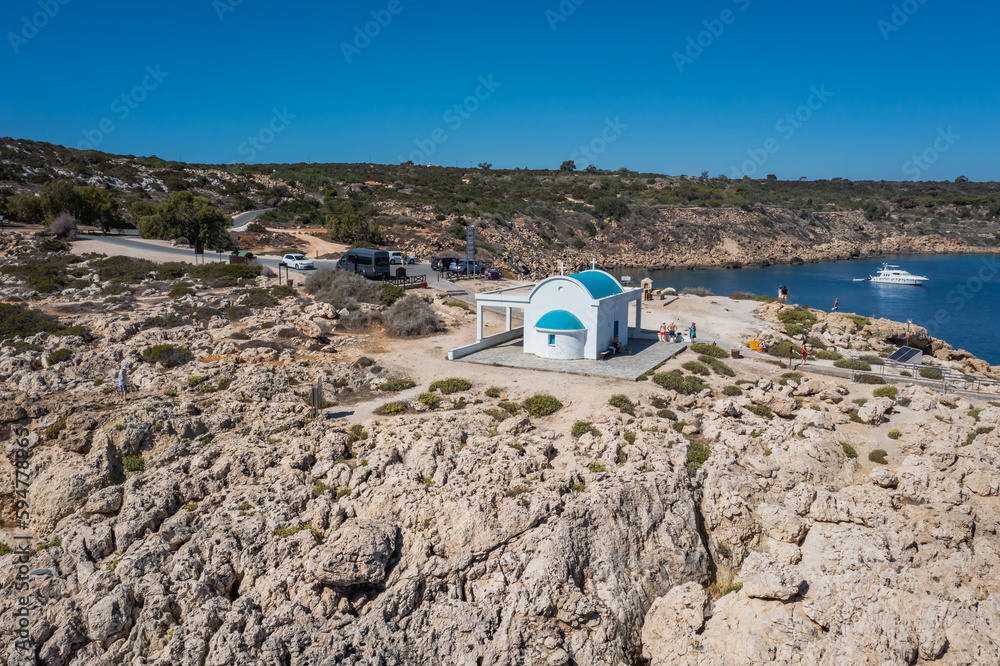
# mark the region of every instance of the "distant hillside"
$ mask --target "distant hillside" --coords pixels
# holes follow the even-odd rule
[[[46,183],[62,179],[109,190],[122,202],[125,218],[181,189],[209,198],[216,207],[229,213],[276,206],[262,221],[266,226],[325,229],[332,241],[400,247],[422,256],[464,253],[465,225],[476,226],[480,257],[523,276],[549,273],[560,260],[575,269],[595,258],[604,266],[729,266],[823,260],[884,253],[997,251],[1000,241],[1000,184],[967,182],[963,177],[954,182],[790,181],[674,176],[629,171],[495,170],[485,163],[476,169],[411,165],[329,164],[208,165],[85,151],[35,141],[0,139],[0,212],[9,220],[21,220],[21,197],[35,197]],[[245,235],[244,241],[260,245],[260,239]]]

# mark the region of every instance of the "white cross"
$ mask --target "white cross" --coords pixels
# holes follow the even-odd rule
[[[595,259],[593,259],[591,260],[592,270],[596,270],[596,265],[597,263]]]
[[[561,275],[564,275],[565,266],[564,265],[562,261],[561,261],[559,266]]]

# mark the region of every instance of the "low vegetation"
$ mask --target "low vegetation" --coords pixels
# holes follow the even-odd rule
[[[634,415],[634,405],[628,396],[621,394],[614,394],[609,399],[609,404],[619,409],[620,412],[625,414]]]
[[[393,379],[382,382],[378,386],[378,390],[388,392],[399,392],[416,386],[416,383],[411,379],[406,378],[402,379]]]
[[[898,395],[898,388],[894,386],[883,386],[873,391],[873,397],[882,398],[889,398],[895,400]]]
[[[868,457],[869,461],[879,464],[884,465],[888,464],[887,457],[887,452],[882,449],[875,449],[869,452]]]
[[[719,359],[729,357],[729,353],[717,345],[704,343],[695,343],[690,345],[690,350],[695,353],[700,355],[704,355]]]
[[[595,428],[591,422],[580,420],[576,420],[571,429],[571,434],[574,438],[578,438],[587,433],[591,433],[596,436],[600,436],[600,431]]]
[[[524,409],[532,416],[536,418],[544,417],[554,413],[564,405],[556,398],[548,394],[537,394],[526,399],[523,403]]]
[[[698,393],[703,390],[706,386],[703,380],[697,377],[691,376],[684,376],[680,370],[674,370],[672,371],[657,373],[653,376],[653,381],[662,387],[668,390],[673,390],[684,395],[692,395]]]
[[[687,459],[686,470],[690,476],[694,476],[697,472],[708,459],[711,453],[710,449],[703,445],[697,442],[690,442],[687,451]]]
[[[165,368],[171,368],[186,364],[192,360],[193,356],[190,351],[185,347],[168,344],[161,344],[144,349],[140,354],[140,358],[144,361],[152,363],[158,363]]]
[[[463,378],[450,378],[443,380],[437,380],[431,383],[429,389],[431,392],[438,391],[445,395],[449,395],[458,392],[469,390],[472,386],[471,382]]]
[[[855,459],[858,455],[856,449],[849,443],[845,441],[841,441],[840,444],[842,447],[845,454],[848,459]]]
[[[386,416],[391,416],[400,415],[406,413],[409,408],[406,402],[389,402],[382,405],[374,411],[375,413]]]

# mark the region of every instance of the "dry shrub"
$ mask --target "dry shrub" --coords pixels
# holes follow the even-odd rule
[[[385,316],[385,322],[388,333],[393,337],[413,337],[425,335],[441,331],[443,327],[441,321],[430,305],[417,296],[408,295],[395,303],[388,311]]]
[[[360,276],[340,270],[321,269],[306,279],[304,286],[305,291],[310,294],[317,300],[332,303],[338,310],[346,308],[350,310],[357,309],[359,302],[376,304],[382,302],[381,293],[377,285]]]
[[[73,241],[77,240],[78,234],[77,222],[72,216],[67,213],[62,213],[50,224],[47,231],[51,235],[60,240]]]

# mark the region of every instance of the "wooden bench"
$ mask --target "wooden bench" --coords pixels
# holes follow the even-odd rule
[[[597,360],[606,360],[610,358],[615,354],[610,350],[605,350],[598,353]]]

